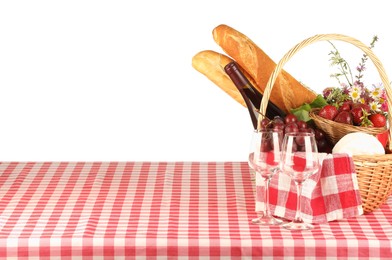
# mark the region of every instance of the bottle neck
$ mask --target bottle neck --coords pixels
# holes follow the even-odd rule
[[[233,82],[236,86],[245,87],[243,86],[249,87],[250,83],[249,81],[239,69],[235,62],[231,62],[225,66],[225,71],[230,77]]]

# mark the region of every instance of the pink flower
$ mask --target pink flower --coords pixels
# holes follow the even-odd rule
[[[386,112],[384,113],[388,113],[388,106],[387,102],[385,102],[381,104],[381,111]]]
[[[325,88],[322,93],[324,98],[326,99],[331,95],[334,88],[332,87],[327,87],[329,88]]]

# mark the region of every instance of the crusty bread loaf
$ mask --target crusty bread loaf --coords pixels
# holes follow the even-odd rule
[[[249,38],[240,32],[226,25],[222,24],[213,29],[213,37],[215,41],[223,50],[226,54],[237,62],[250,76],[256,83],[254,86],[262,93],[263,93],[270,76],[277,64],[261,49]],[[315,99],[317,94],[312,90],[303,85],[287,72],[282,70],[275,82],[273,89],[271,93],[270,100],[280,108],[287,113],[293,108],[299,107],[304,103],[310,103]]]
[[[205,50],[200,52],[193,56],[192,61],[192,66],[198,71],[204,75],[219,87],[225,92],[242,105],[246,107],[246,105],[239,91],[225,71],[224,67],[234,60],[223,54],[210,50]],[[245,75],[252,84],[255,84],[253,79],[241,68]]]

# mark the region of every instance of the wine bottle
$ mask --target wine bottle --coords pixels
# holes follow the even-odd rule
[[[243,73],[240,69],[238,65],[234,61],[227,64],[224,69],[235,85],[240,92],[244,99],[247,106],[249,102],[250,103],[252,114],[255,114],[256,110],[258,110],[262,100],[263,96],[250,82]],[[279,116],[284,118],[286,114],[280,108],[270,101],[268,101],[268,105],[266,111],[266,117],[272,120],[275,116]],[[250,100],[247,104],[246,100]],[[251,114],[251,118],[253,117]]]
[[[258,124],[258,120],[256,114],[255,107],[253,103],[250,99],[245,92],[246,87],[244,87],[247,83],[247,79],[244,77],[242,77],[243,73],[238,73],[239,69],[238,68],[234,62],[231,62],[224,67],[224,69],[227,74],[231,79],[239,91],[241,95],[244,100],[250,116],[253,126],[254,129],[257,129]]]

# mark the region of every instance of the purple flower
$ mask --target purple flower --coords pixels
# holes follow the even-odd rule
[[[322,93],[324,98],[326,99],[331,95],[334,88],[332,87],[327,87],[329,88],[325,88]]]
[[[357,66],[357,68],[356,68],[358,72],[361,72],[366,70],[366,68],[364,64],[359,64],[361,65]]]

